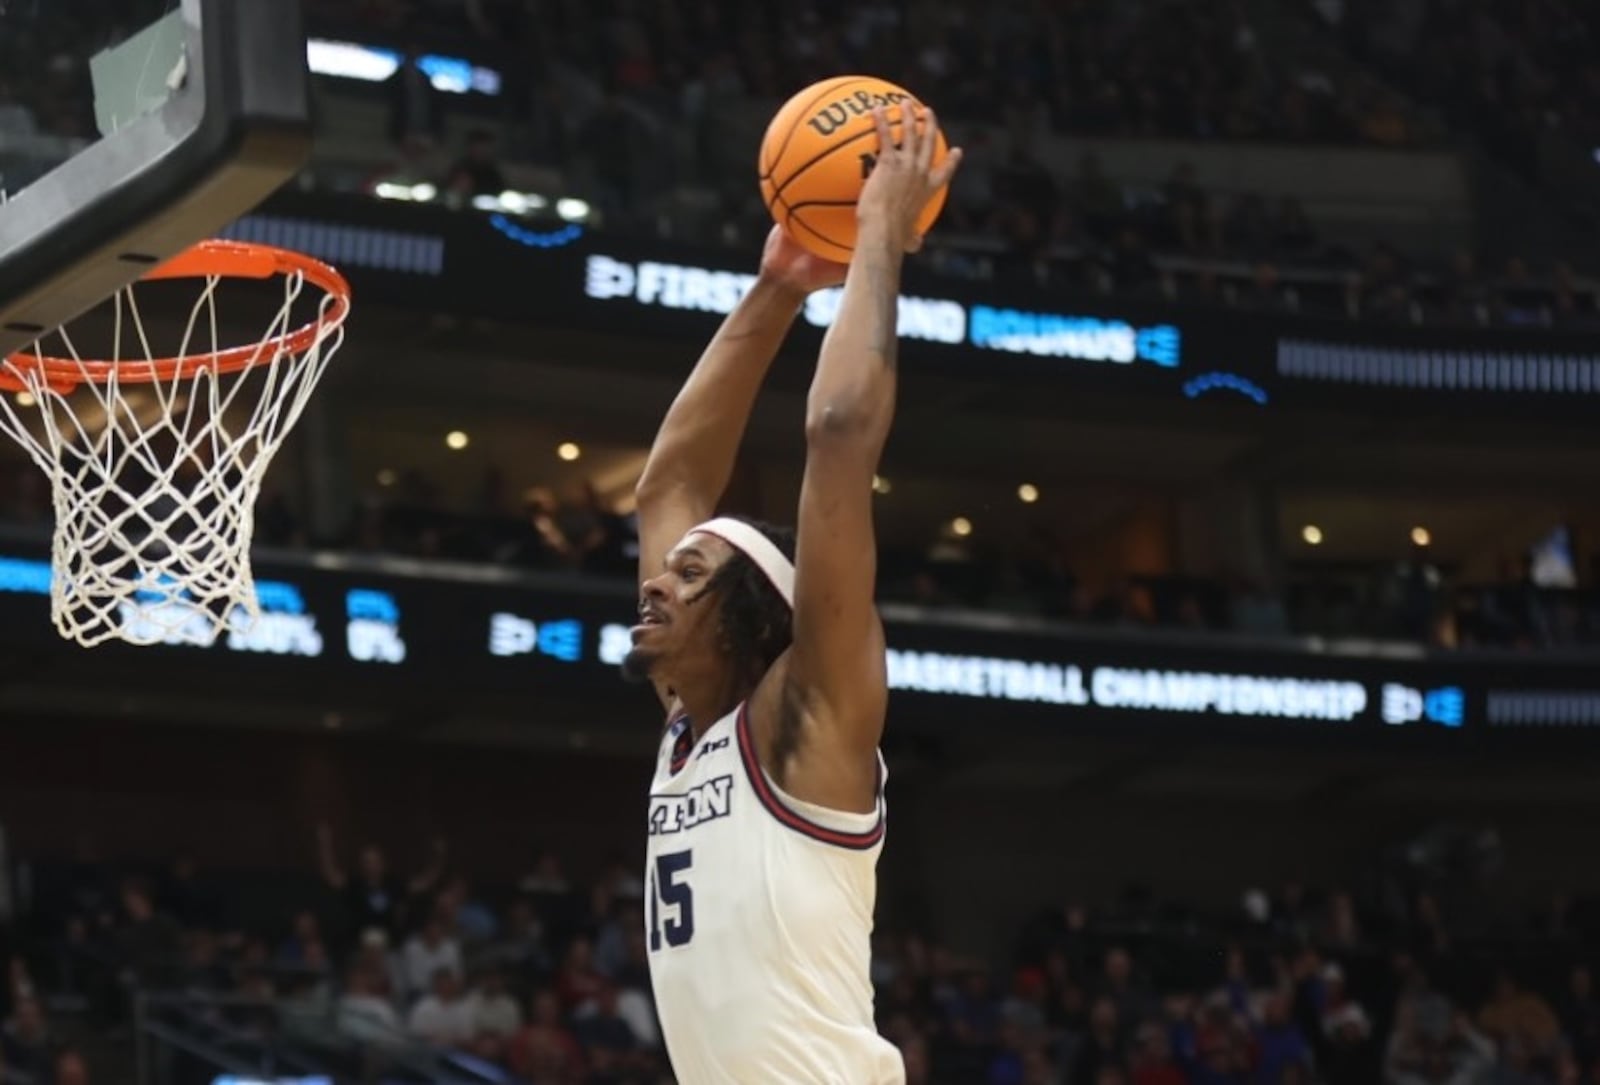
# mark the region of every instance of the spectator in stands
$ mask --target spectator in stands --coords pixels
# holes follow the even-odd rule
[[[451,878],[439,894],[435,907],[441,921],[459,940],[462,945],[470,947],[493,941],[498,933],[498,921],[492,909],[482,901],[474,897],[469,879],[459,872]]]
[[[1561,1005],[1561,1020],[1563,1032],[1572,1046],[1572,1051],[1581,1065],[1592,1065],[1600,1055],[1600,1000],[1595,997],[1592,971],[1587,965],[1575,965],[1569,975],[1566,996]]]
[[[906,1038],[900,1045],[906,1076],[905,1085],[932,1085],[927,1041],[920,1035],[915,1034]]]
[[[449,192],[467,200],[480,195],[497,196],[508,188],[504,172],[496,156],[496,141],[492,133],[483,129],[476,129],[468,134],[464,154],[452,165],[443,187]]]
[[[522,1011],[516,1000],[507,992],[504,974],[498,969],[489,969],[482,974],[478,983],[466,1000],[474,1038],[488,1037],[494,1039],[496,1051],[500,1050],[522,1028]]]
[[[37,989],[26,961],[22,956],[13,956],[7,965],[4,989],[0,993],[0,1014],[9,1014],[14,1007],[25,1000],[37,997]]]
[[[1225,995],[1217,993],[1210,996],[1200,1007],[1194,1032],[1194,1056],[1188,1068],[1192,1085],[1248,1085],[1252,1063],[1250,1037],[1243,1019],[1233,1011]]]
[[[435,1046],[448,1048],[465,1046],[476,1037],[476,1028],[472,1005],[464,996],[459,971],[442,966],[433,973],[430,991],[415,1004],[407,1020],[407,1029],[412,1036]]]
[[[388,936],[381,930],[372,927],[363,934],[355,952],[354,961],[367,969],[372,976],[381,980],[384,994],[398,1005],[403,999],[407,988],[402,954],[391,950]]]
[[[615,854],[609,859],[605,871],[600,880],[618,900],[638,902],[643,900],[644,884],[636,869],[619,854]]]
[[[594,997],[584,1004],[574,1016],[573,1031],[586,1051],[597,1060],[597,1066],[606,1065],[618,1068],[637,1064],[641,1061],[633,1056],[641,1053],[641,1045],[634,1031],[618,1011],[618,989],[608,981],[599,986]]]
[[[291,932],[280,946],[276,955],[279,962],[290,967],[298,967],[306,965],[309,957],[317,955],[321,948],[320,926],[316,914],[306,909],[296,915]]]
[[[1171,1043],[1166,1029],[1160,1023],[1150,1022],[1139,1027],[1130,1061],[1131,1073],[1130,1085],[1188,1085],[1188,1079],[1172,1056]]]
[[[1226,950],[1224,961],[1224,975],[1220,991],[1225,995],[1232,1011],[1243,1016],[1249,1013],[1254,987],[1245,951],[1236,944]]]
[[[46,524],[51,516],[50,494],[45,475],[31,462],[22,461],[11,467],[5,480],[8,484],[0,493],[0,519],[19,524]]]
[[[1502,1045],[1511,1045],[1532,1055],[1553,1055],[1560,1036],[1560,1022],[1550,1005],[1539,995],[1523,988],[1509,972],[1502,971],[1497,978],[1494,994],[1478,1014],[1478,1025],[1489,1038]]]
[[[42,1005],[38,999],[30,997],[18,1001],[9,1019],[0,1030],[0,1063],[13,1075],[20,1075],[21,1080],[26,1081],[32,1076],[42,1080],[50,1070],[55,1041],[46,1019]]]
[[[1363,1007],[1359,1003],[1344,997],[1342,979],[1338,984],[1330,983],[1328,1004],[1322,1016],[1323,1041],[1318,1059],[1321,1072],[1328,1085],[1362,1085],[1379,1080],[1379,1059],[1371,1022]]]
[[[593,895],[595,912],[589,929],[594,947],[594,962],[596,970],[608,976],[615,978],[627,963],[629,934],[643,927],[643,917],[638,907],[618,908],[609,888],[603,885],[595,885]]]
[[[1433,1085],[1440,1081],[1471,1083],[1483,1081],[1493,1068],[1495,1053],[1494,1044],[1438,994],[1424,993],[1406,999],[1401,1003],[1385,1061],[1385,1078],[1388,1085]]]
[[[1499,1062],[1494,1077],[1495,1085],[1549,1085],[1554,1079],[1556,1057],[1554,1053],[1537,1056],[1521,1042],[1515,1039],[1498,1046]]]
[[[373,1045],[383,1049],[391,1049],[404,1043],[404,1034],[400,1018],[386,993],[388,989],[387,977],[381,972],[374,971],[367,962],[358,962],[347,969],[343,993],[338,1000],[336,1019],[338,1029],[345,1035],[365,1045]]]
[[[998,1036],[998,1042],[991,1052],[983,1080],[989,1085],[1020,1085],[1026,1079],[1028,1055],[1039,1048],[1038,1040],[1029,1039],[1020,1026],[1010,1020],[1002,1020]]]
[[[184,939],[184,971],[183,984],[186,988],[198,991],[225,991],[231,986],[232,976],[231,970],[220,958],[219,939],[211,932],[203,929],[189,932]]]
[[[583,1065],[582,1051],[575,1036],[562,1022],[561,1003],[555,991],[545,988],[536,992],[530,1001],[529,1021],[516,1035],[510,1044],[508,1062],[513,1071],[533,1081],[565,1081],[576,1077]]]
[[[389,137],[407,159],[422,154],[438,141],[444,130],[445,113],[439,92],[434,88],[430,79],[419,67],[420,51],[414,45],[407,49],[396,76],[386,84],[390,97]]]
[[[1103,969],[1102,997],[1110,999],[1116,1007],[1118,1020],[1126,1025],[1131,1025],[1154,1015],[1157,1005],[1154,995],[1144,983],[1135,976],[1133,957],[1124,947],[1112,947],[1106,954]]]
[[[1069,1085],[1098,1085],[1102,1071],[1122,1067],[1125,1062],[1125,1052],[1116,1000],[1107,996],[1100,996],[1094,1003],[1090,1014],[1088,1034],[1078,1048],[1068,1079]]]
[[[1281,991],[1275,991],[1268,994],[1263,1001],[1261,1021],[1254,1033],[1256,1055],[1254,1079],[1257,1085],[1273,1085],[1282,1080],[1287,1068],[1296,1064],[1304,1066],[1311,1061],[1311,1049],[1305,1037],[1291,1018],[1289,996]]]
[[[998,1008],[987,971],[975,968],[967,971],[961,978],[959,986],[945,1001],[946,1016],[952,1038],[972,1055],[979,1057],[995,1042],[999,1028]]]
[[[307,541],[299,520],[292,509],[287,496],[280,490],[271,490],[264,493],[257,503],[255,537],[256,542],[263,545],[278,547],[303,547]]]
[[[123,883],[121,896],[125,919],[116,932],[116,947],[125,983],[146,983],[161,982],[178,968],[182,946],[181,931],[171,917],[157,911],[150,883],[138,878],[130,878]]]
[[[598,995],[605,984],[604,978],[594,966],[592,944],[588,938],[582,936],[573,939],[569,946],[560,971],[556,978],[556,988],[566,1013],[573,1013],[581,1006]]]
[[[1017,1029],[1022,1042],[1019,1049],[1030,1047],[1044,1034],[1047,1025],[1046,1004],[1048,992],[1048,980],[1043,970],[1033,967],[1019,968],[1013,978],[1012,991],[1001,1003],[999,1013],[1002,1024]]]
[[[615,979],[617,1015],[628,1024],[639,1049],[653,1052],[662,1048],[657,1014],[642,953],[638,968],[631,969],[628,977]]]
[[[324,822],[317,828],[318,854],[321,872],[328,886],[341,895],[345,920],[352,938],[374,928],[383,931],[392,938],[399,933],[405,888],[389,871],[384,854],[378,847],[369,844],[360,850],[355,877],[351,878],[337,860],[331,830]]]
[[[450,973],[460,984],[464,971],[460,945],[453,935],[447,933],[443,921],[436,915],[427,920],[420,929],[406,942],[402,951],[403,971],[407,994],[413,996],[437,988],[436,977],[441,971]]]
[[[198,865],[192,856],[181,855],[171,864],[161,882],[158,897],[158,909],[171,916],[176,923],[187,929],[201,928],[221,932],[226,922],[223,904],[215,889],[202,878]]]
[[[544,928],[531,902],[527,897],[519,895],[512,902],[508,909],[499,939],[490,946],[480,949],[475,959],[517,973],[547,973],[552,965],[546,943]]]
[[[523,877],[519,884],[520,890],[534,905],[539,914],[543,915],[557,907],[568,904],[572,886],[565,873],[560,856],[552,850],[544,850],[538,854],[531,872]]]
[[[56,1057],[53,1076],[49,1085],[90,1085],[91,1079],[86,1061],[80,1053],[72,1049],[61,1051]]]
[[[1319,942],[1327,949],[1348,951],[1360,948],[1364,943],[1363,933],[1353,897],[1348,891],[1337,891],[1330,896]]]

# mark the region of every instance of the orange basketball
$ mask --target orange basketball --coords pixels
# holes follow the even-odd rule
[[[822,258],[847,263],[853,251],[857,234],[856,203],[878,150],[872,108],[888,105],[891,131],[898,141],[903,119],[902,103],[917,101],[907,90],[886,81],[869,76],[842,76],[818,82],[793,96],[774,116],[762,142],[758,169],[763,200],[775,219],[804,247]],[[918,233],[926,233],[941,212],[948,189],[934,195],[917,223]],[[949,149],[942,131],[937,136],[934,161],[942,161]]]

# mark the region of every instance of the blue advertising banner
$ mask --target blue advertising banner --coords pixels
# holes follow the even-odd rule
[[[979,283],[936,277],[914,263],[909,265],[899,306],[904,363],[979,382],[1003,377],[1041,388],[1064,383],[1088,391],[1232,404],[1247,409],[1339,406],[1413,414],[1479,410],[1537,415],[1592,410],[1600,394],[1600,355],[1589,336],[1545,329],[1420,326],[1324,319],[1123,299],[1026,283]],[[477,315],[548,327],[700,346],[753,281],[754,254],[617,238],[572,224],[540,228],[502,213],[354,197],[286,193],[228,229],[227,236],[301,249],[334,263],[350,276],[364,303]],[[801,335],[818,339],[838,310],[838,290],[811,296],[801,314]]]
[[[459,708],[499,704],[645,705],[615,671],[630,645],[631,585],[326,555],[264,557],[256,563],[262,616],[253,626],[236,619],[216,636],[199,620],[154,648],[109,645],[87,651],[60,640],[49,623],[50,569],[39,546],[0,544],[0,652],[33,680],[54,673],[78,687],[198,689],[208,681],[224,692],[248,688],[255,703],[298,697],[333,703],[412,703],[420,691]],[[1420,651],[1116,631],[886,606],[887,665],[897,727],[1042,725],[1056,730],[1154,728],[1197,737],[1233,732],[1271,735],[1424,732],[1450,740],[1490,733],[1600,733],[1600,689],[1592,659],[1435,656]]]

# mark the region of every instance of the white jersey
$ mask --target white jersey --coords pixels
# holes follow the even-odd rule
[[[877,810],[869,815],[832,811],[785,796],[761,768],[742,705],[693,740],[687,719],[674,722],[664,736],[651,789],[648,829],[646,927],[652,982],[667,1048],[679,1085],[902,1085],[906,1079],[901,1054],[876,1031],[869,969],[878,858],[885,832],[882,761]]]

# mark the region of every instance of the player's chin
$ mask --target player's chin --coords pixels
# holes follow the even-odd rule
[[[659,657],[657,653],[634,647],[624,656],[619,669],[624,680],[631,683],[643,683],[649,681],[654,667]]]

